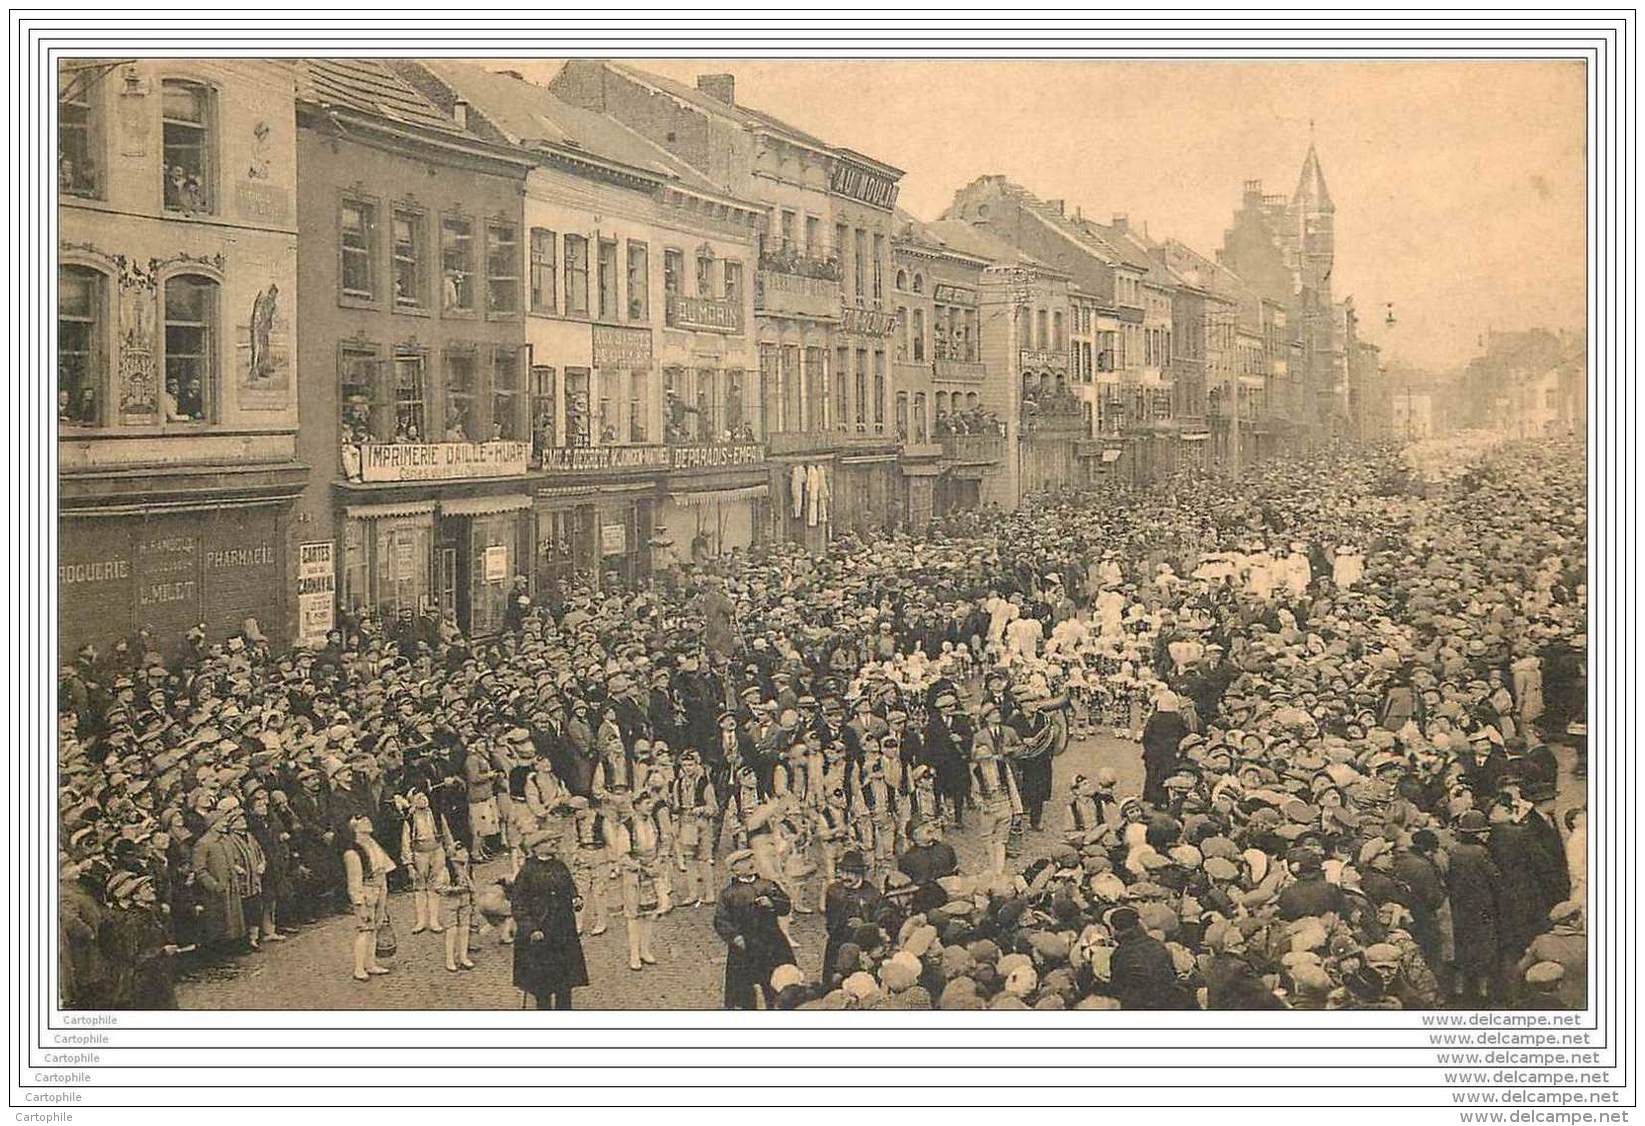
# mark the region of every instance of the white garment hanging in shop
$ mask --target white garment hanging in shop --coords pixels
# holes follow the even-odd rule
[[[806,466],[796,464],[791,471],[791,484],[792,516],[799,519],[804,509],[807,476]]]
[[[817,505],[819,522],[825,524],[830,523],[831,489],[831,482],[827,468],[823,466],[817,466]]]
[[[806,467],[806,521],[808,526],[815,527],[819,524],[822,483],[822,471],[819,465],[814,464]]]

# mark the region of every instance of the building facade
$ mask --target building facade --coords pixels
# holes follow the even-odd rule
[[[309,473],[297,450],[297,196],[292,81],[284,65],[252,61],[171,59],[135,62],[65,61],[59,70],[59,302],[58,306],[59,628],[64,652],[89,642],[102,647],[142,629],[168,651],[198,624],[212,642],[242,632],[249,617],[276,644],[291,636],[295,570],[292,506]]]
[[[524,221],[527,268],[524,308],[531,402],[535,528],[534,585],[540,595],[556,600],[572,581],[641,580],[687,554],[700,559],[747,548],[768,535],[770,504],[751,287],[759,206],[730,196],[617,120],[569,106],[545,86],[460,63],[396,63],[396,71],[445,113],[462,104],[466,130],[529,156],[534,165],[525,182]]]
[[[891,387],[894,319],[890,296],[890,250],[899,168],[828,143],[738,103],[730,75],[703,75],[695,89],[618,63],[572,60],[549,86],[565,102],[620,122],[732,197],[754,201],[761,209],[753,282],[761,431],[768,447],[771,534],[820,550],[835,533],[893,527],[905,522]]]
[[[334,560],[337,600],[348,615],[387,619],[433,611],[475,635],[498,630],[517,577],[529,580],[535,547],[525,313],[528,298],[522,201],[529,161],[472,136],[377,60],[305,60],[293,65],[297,79],[298,271],[299,308],[310,326],[297,353],[303,408],[299,452],[315,471],[298,507],[299,533],[317,575],[327,553]],[[317,598],[302,640],[323,639],[327,624]]]

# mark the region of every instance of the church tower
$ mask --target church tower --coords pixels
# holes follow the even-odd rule
[[[1289,233],[1295,241],[1294,260],[1300,290],[1313,293],[1326,308],[1331,305],[1330,280],[1334,258],[1334,210],[1315,146],[1311,140],[1289,208]]]

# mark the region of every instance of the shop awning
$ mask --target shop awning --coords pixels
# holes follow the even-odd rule
[[[435,508],[435,501],[430,500],[362,505],[351,505],[344,508],[345,516],[352,519],[369,519],[396,518],[432,514]]]
[[[669,498],[675,503],[682,506],[698,506],[758,498],[767,496],[769,491],[767,483],[749,486],[724,489],[709,489],[694,491],[670,491]]]
[[[529,509],[533,504],[532,498],[524,493],[495,496],[443,499],[439,502],[444,516],[480,516]]]

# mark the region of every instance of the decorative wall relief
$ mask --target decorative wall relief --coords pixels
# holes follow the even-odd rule
[[[118,99],[118,112],[120,149],[122,156],[140,158],[147,155],[150,125],[147,82],[134,66],[126,69]]]
[[[271,281],[253,300],[249,313],[249,323],[236,326],[236,348],[239,400],[242,408],[254,410],[283,410],[288,406],[290,378],[289,318],[286,311],[287,303],[275,282]]]
[[[118,255],[115,259],[118,269],[119,349],[116,393],[120,422],[131,425],[151,425],[158,422],[160,385],[156,354],[155,324],[157,315],[156,275],[153,262],[146,266]]]

